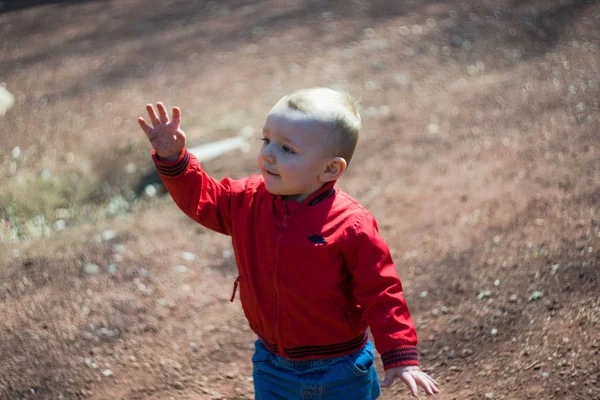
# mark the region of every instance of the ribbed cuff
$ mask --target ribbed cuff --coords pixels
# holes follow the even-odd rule
[[[402,348],[394,349],[384,353],[381,356],[384,367],[385,370],[396,367],[403,366],[419,365],[417,347],[404,347]]]
[[[156,151],[152,151],[152,157],[156,167],[158,173],[163,176],[174,177],[179,175],[185,171],[190,161],[190,153],[185,149],[184,149],[178,159],[170,162],[162,161],[156,153]]]

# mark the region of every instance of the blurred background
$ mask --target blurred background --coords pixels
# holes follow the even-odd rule
[[[258,172],[255,163],[265,117],[277,100],[292,90],[315,86],[344,87],[360,103],[364,129],[352,164],[338,185],[372,210],[394,257],[418,331],[422,367],[441,383],[440,399],[600,399],[600,131],[600,0],[521,0],[443,1],[329,0],[183,1],[99,0],[77,1],[0,1],[0,399],[253,399],[250,362],[254,339],[237,301],[228,302],[237,272],[229,239],[196,225],[178,210],[158,180],[150,158],[150,146],[136,121],[147,103],[163,101],[168,108],[179,105],[189,146],[203,146],[229,138],[244,144],[202,163],[211,176],[240,178]],[[403,385],[397,384],[382,395],[383,399],[410,397]]]

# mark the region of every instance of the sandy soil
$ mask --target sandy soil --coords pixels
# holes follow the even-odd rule
[[[254,130],[252,151],[230,153],[204,166],[214,177],[240,177],[256,172],[254,159],[265,114],[276,100],[291,90],[314,85],[343,85],[361,101],[364,129],[355,160],[339,185],[372,210],[394,256],[419,333],[422,367],[440,382],[439,399],[600,399],[600,104],[600,3],[596,1],[389,1],[377,0],[161,1],[122,0],[118,1],[7,1],[0,3],[0,82],[15,96],[16,104],[0,121],[0,230],[0,399],[253,399],[250,360],[254,338],[244,319],[238,300],[229,302],[236,269],[228,238],[212,233],[188,220],[166,195],[147,197],[138,189],[153,179],[148,144],[135,122],[148,102],[162,101],[183,109],[183,127],[193,145]],[[47,227],[38,238],[23,227],[42,211]],[[401,383],[384,392],[382,399],[411,397]],[[19,226],[19,241],[8,234]]]

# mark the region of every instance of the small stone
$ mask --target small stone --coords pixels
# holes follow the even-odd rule
[[[543,292],[539,291],[534,291],[529,298],[529,301],[535,301],[540,300],[543,296]]]
[[[229,366],[228,370],[225,372],[225,376],[228,378],[232,379],[236,377],[239,373],[239,368],[236,363],[231,363]]]
[[[102,237],[103,241],[109,241],[115,238],[117,234],[117,232],[113,230],[106,230],[102,232]]]
[[[518,300],[518,296],[515,294],[514,294],[509,297],[509,302],[512,303],[516,303]]]
[[[85,274],[92,275],[98,274],[100,271],[100,267],[96,264],[92,263],[88,263],[84,265],[83,271]]]
[[[56,231],[60,231],[65,229],[66,227],[66,221],[63,219],[58,219],[53,225],[53,229]]]
[[[423,291],[420,293],[420,297],[423,298],[427,297],[428,296],[428,292],[427,291]]]
[[[125,168],[126,172],[130,174],[134,174],[137,170],[137,168],[136,164],[132,163],[128,163]]]
[[[11,155],[13,159],[17,159],[19,158],[21,154],[21,150],[19,146],[15,146],[11,151]]]
[[[179,265],[175,267],[175,271],[179,273],[183,273],[187,272],[187,267],[183,265]]]
[[[49,168],[44,168],[41,172],[40,174],[40,178],[43,180],[49,180],[52,176],[51,170]]]
[[[477,299],[482,300],[480,299],[485,299],[490,297],[492,293],[490,290],[483,290],[485,291],[481,291],[477,296]]]
[[[495,328],[494,328],[491,330],[491,334],[495,336],[496,334],[497,336],[498,330]]]
[[[109,369],[107,369],[102,372],[102,374],[106,377],[108,377],[113,375],[113,372]]]
[[[427,126],[427,130],[429,134],[438,134],[440,131],[439,125],[432,123]]]
[[[118,269],[118,265],[113,263],[107,266],[107,270],[110,274],[114,274],[116,273]]]
[[[148,184],[144,189],[144,193],[147,197],[152,198],[156,196],[158,192],[158,191],[155,185],[151,184]]]
[[[228,258],[232,256],[233,255],[233,251],[230,249],[226,249],[222,251],[222,257],[224,258]]]
[[[173,385],[174,388],[178,390],[183,390],[185,389],[185,385],[183,383],[179,382],[175,382]]]

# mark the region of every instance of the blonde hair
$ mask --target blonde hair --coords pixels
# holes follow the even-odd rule
[[[336,156],[343,157],[349,165],[352,158],[358,139],[358,135],[361,128],[361,120],[358,108],[358,103],[354,101],[347,92],[339,89],[318,87],[306,89],[298,90],[284,97],[287,103],[290,108],[315,117],[322,121],[324,124],[332,126],[329,130],[331,147]]]

